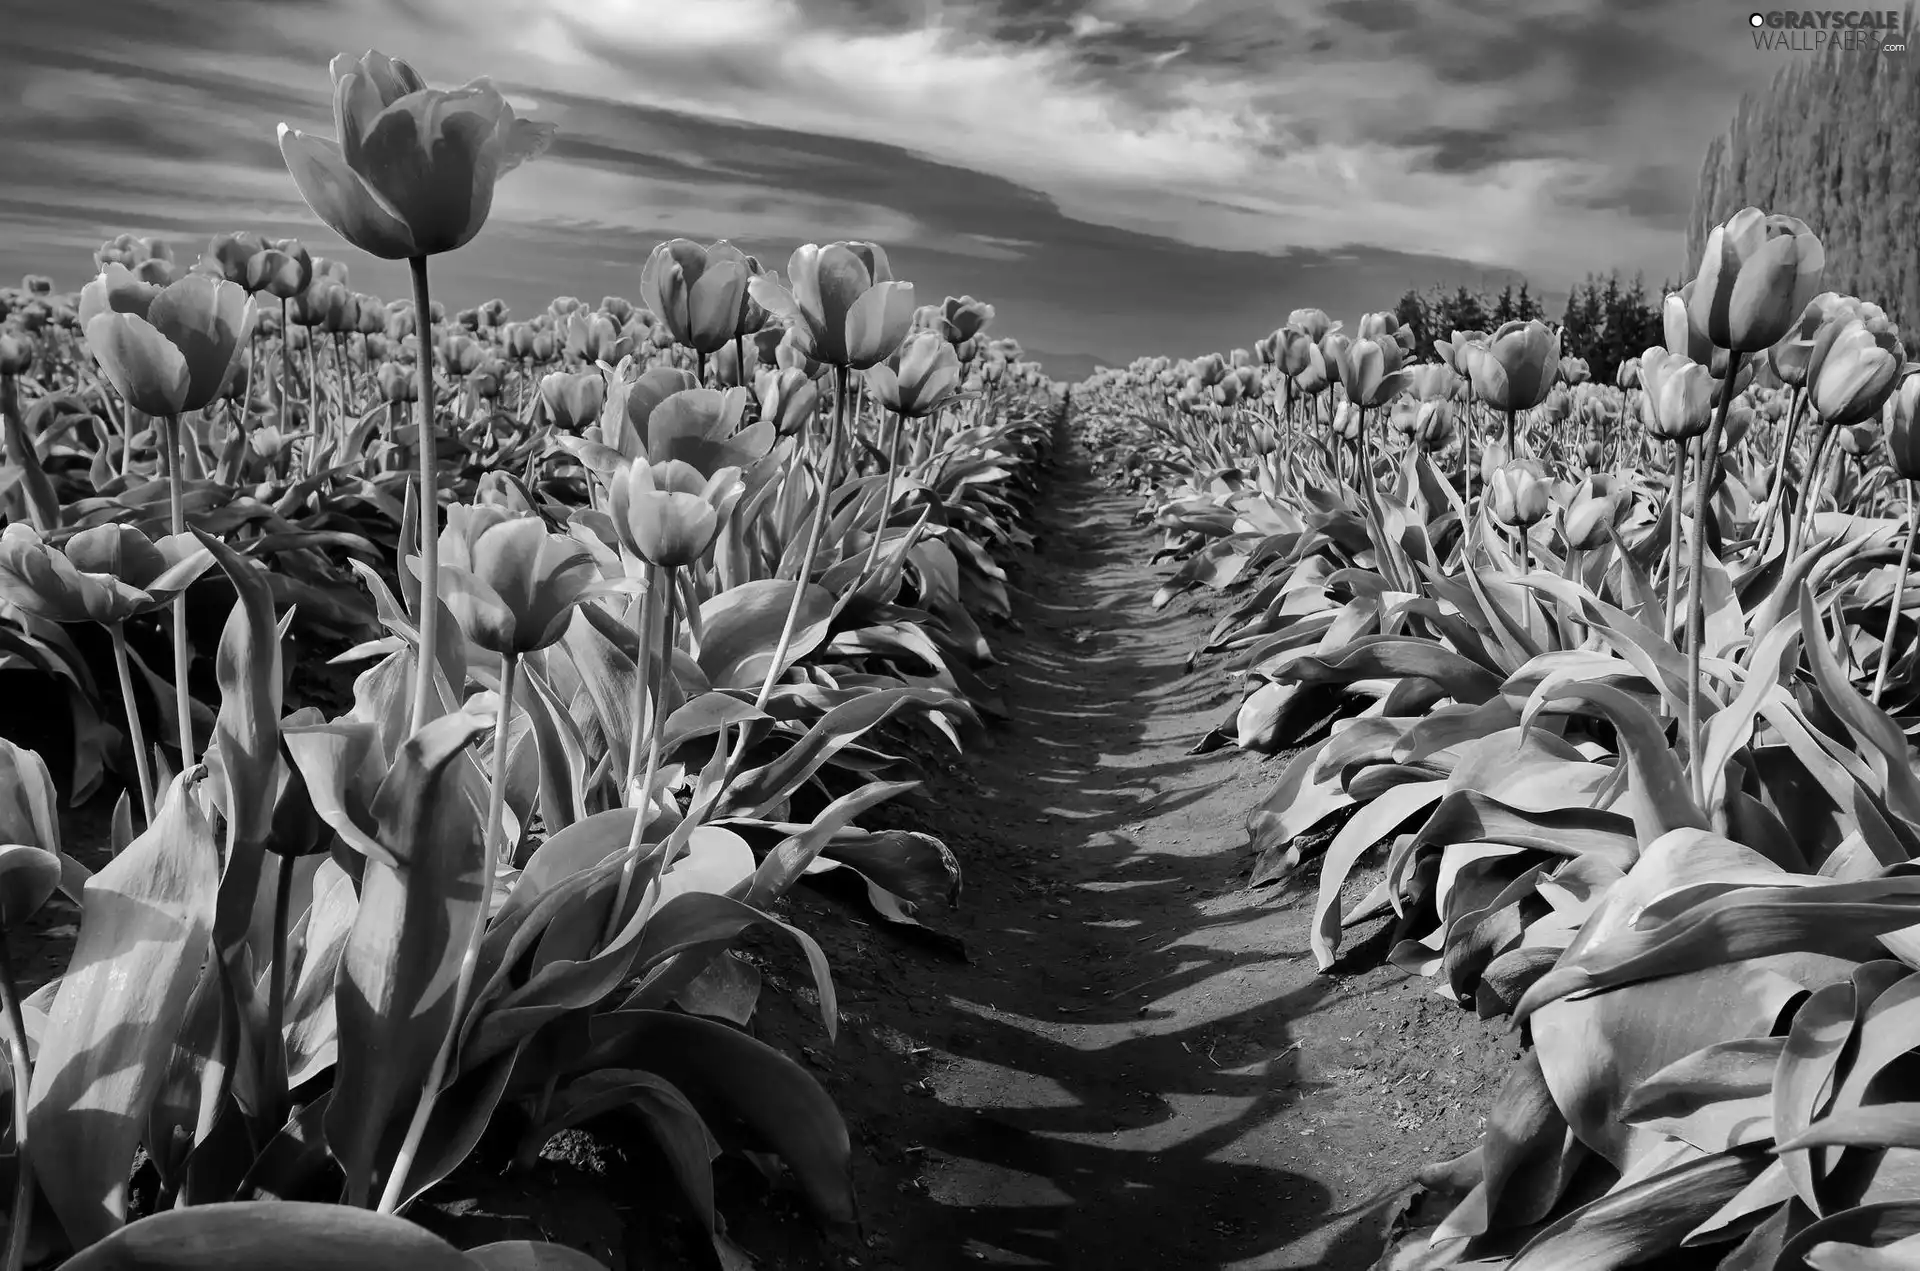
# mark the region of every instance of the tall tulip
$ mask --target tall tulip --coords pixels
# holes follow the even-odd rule
[[[579,543],[549,532],[540,518],[514,515],[490,504],[450,508],[440,579],[447,605],[471,642],[501,657],[481,878],[490,890],[499,873],[504,827],[511,722],[518,669],[524,656],[553,644],[563,635],[577,605],[594,589],[599,574],[591,556]],[[447,1076],[470,998],[487,927],[488,905],[482,902],[467,931],[449,934],[464,942],[453,988],[451,1022],[431,1061],[415,1122],[425,1125]],[[404,1184],[418,1143],[410,1133],[392,1167]]]
[[[783,631],[755,704],[762,708],[770,698],[793,635],[820,535],[823,531],[839,461],[840,445],[849,423],[850,371],[868,369],[895,353],[907,335],[915,308],[912,284],[893,280],[886,252],[876,243],[836,242],[823,247],[810,244],[795,249],[788,262],[790,290],[763,276],[749,283],[753,296],[770,312],[793,320],[792,340],[808,356],[836,368],[835,416],[823,468],[818,500],[798,562],[798,576]]]
[[[1701,711],[1700,662],[1705,628],[1700,596],[1704,558],[1704,530],[1711,485],[1705,465],[1717,462],[1718,447],[1743,356],[1770,348],[1786,336],[1820,289],[1825,249],[1803,221],[1747,207],[1710,231],[1687,304],[1687,322],[1730,356],[1726,391],[1719,396],[1719,409],[1702,445],[1702,471],[1696,476],[1695,525],[1689,581],[1689,675],[1687,735],[1695,795],[1703,801],[1708,780],[1701,761]]]
[[[255,320],[254,306],[240,286],[193,272],[154,294],[114,263],[82,291],[80,311],[85,340],[107,376],[131,407],[165,420],[172,534],[186,532],[179,415],[211,403],[235,370]],[[183,766],[195,763],[187,676],[190,664],[184,595],[174,598],[173,632],[176,705]]]
[[[865,383],[875,402],[892,414],[881,446],[885,455],[886,474],[879,521],[863,566],[863,575],[873,570],[893,505],[897,481],[899,437],[905,418],[923,419],[937,412],[960,391],[961,365],[952,345],[938,332],[928,332],[908,337],[894,357],[863,372]]]
[[[349,242],[379,258],[409,261],[414,296],[419,380],[418,443],[423,559],[427,584],[419,618],[420,664],[415,680],[410,732],[425,725],[434,690],[426,662],[433,657],[438,624],[438,496],[431,325],[435,317],[429,292],[427,257],[461,248],[477,234],[489,216],[497,179],[548,148],[554,126],[518,119],[506,99],[484,78],[452,91],[431,89],[408,63],[371,50],[357,60],[339,54],[329,65],[338,142],[279,126],[280,151],[303,198],[316,215]],[[385,1212],[397,1207],[406,1170],[397,1168],[380,1203]],[[409,1128],[409,1159],[425,1127]]]

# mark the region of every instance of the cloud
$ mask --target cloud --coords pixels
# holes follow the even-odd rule
[[[1781,61],[1758,51],[1719,0],[1543,0],[1520,9],[1501,0],[613,0],[281,0],[269,8],[236,0],[78,1],[23,10],[0,53],[0,99],[11,125],[0,137],[0,268],[74,275],[99,239],[127,228],[194,238],[244,223],[300,235],[353,263],[358,286],[399,288],[401,272],[335,244],[300,203],[277,158],[274,124],[331,132],[326,59],[371,46],[411,58],[435,84],[490,73],[518,108],[561,127],[553,152],[504,181],[483,238],[434,266],[449,288],[497,288],[523,311],[549,292],[632,291],[640,259],[663,236],[731,237],[779,266],[796,243],[852,236],[881,240],[929,297],[965,290],[994,299],[1006,328],[1038,346],[1128,356],[1189,339],[1244,345],[1295,305],[1383,308],[1407,287],[1523,270],[1544,291],[1611,266],[1661,276],[1680,261],[1682,227],[1701,153],[1743,90],[1763,83]]]

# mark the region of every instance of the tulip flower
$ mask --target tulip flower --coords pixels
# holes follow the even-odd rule
[[[1620,389],[1629,391],[1641,386],[1641,363],[1639,357],[1629,357],[1621,362],[1616,369],[1615,383]]]
[[[539,384],[539,396],[555,426],[569,432],[578,432],[597,420],[605,404],[607,389],[606,379],[595,370],[577,373],[557,372],[546,375]]]
[[[1590,367],[1585,359],[1569,356],[1560,359],[1559,375],[1562,382],[1570,386],[1581,384],[1589,381],[1591,377]]]
[[[980,337],[995,315],[994,306],[964,295],[959,297],[948,296],[939,308],[940,326],[937,328],[949,343],[958,346]]]
[[[59,623],[96,622],[106,627],[111,637],[144,810],[151,823],[154,793],[143,732],[135,702],[123,624],[130,619],[175,602],[177,623],[185,589],[214,563],[211,554],[190,534],[176,534],[153,542],[131,525],[98,526],[72,535],[61,550],[47,545],[33,527],[16,521],[0,534],[0,597],[28,614]],[[189,708],[181,661],[176,657],[177,710]],[[191,762],[190,741],[183,741],[183,762]],[[185,648],[183,639],[176,639],[176,651]],[[182,738],[191,737],[182,724]]]
[[[1823,332],[1856,320],[1874,325],[1888,322],[1887,316],[1880,306],[1835,292],[1823,292],[1810,300],[1781,339],[1767,351],[1769,364],[1784,384],[1796,388],[1805,387],[1809,380],[1815,349]]]
[[[1317,343],[1298,327],[1285,326],[1274,333],[1275,363],[1288,378],[1297,379],[1306,369],[1311,356],[1309,352]]]
[[[61,549],[49,546],[32,526],[16,521],[0,533],[0,596],[28,614],[59,623],[93,622],[112,626],[160,608],[212,566],[212,556],[190,535],[175,535],[152,541],[132,526],[114,524],[99,526],[73,534]]]
[[[309,207],[344,239],[383,259],[411,259],[455,250],[472,239],[488,219],[497,180],[550,145],[553,126],[521,120],[487,79],[450,91],[430,89],[408,63],[371,51],[356,60],[340,55],[330,64],[338,142],[279,126],[279,144],[287,166]]]
[[[37,347],[33,338],[23,330],[10,327],[0,327],[0,376],[13,376],[25,374],[31,369],[37,353]]]
[[[770,312],[794,319],[793,338],[808,356],[840,368],[864,370],[889,357],[905,339],[914,309],[912,284],[893,280],[885,252],[877,244],[836,242],[826,246],[806,245],[796,249],[789,260],[789,290],[763,278],[751,281],[752,294]]]
[[[1656,346],[1647,349],[1641,356],[1641,378],[1648,411],[1648,430],[1652,435],[1680,444],[1707,431],[1711,418],[1715,384],[1707,368],[1685,357]]]
[[[548,532],[539,518],[516,516],[491,504],[449,508],[447,527],[437,537],[445,542],[438,562],[413,557],[408,563],[425,584],[439,581],[439,595],[473,644],[501,656],[481,879],[490,887],[498,874],[504,825],[510,729],[518,667],[523,655],[550,645],[563,635],[577,604],[590,593],[599,576],[591,556],[581,545]],[[382,1212],[393,1212],[404,1195],[401,1189],[447,1074],[466,1009],[487,924],[487,906],[484,902],[468,931],[453,991],[452,1022],[435,1053],[423,1091],[393,1165],[400,1183],[388,1186],[381,1200]],[[438,607],[430,594],[422,608],[429,613]],[[423,663],[419,677],[429,678]]]
[[[149,415],[165,418],[202,408],[213,400],[233,369],[255,319],[253,308],[241,287],[194,273],[162,289],[143,284],[119,264],[111,265],[81,292],[80,317],[87,343],[110,381],[129,405]]]
[[[793,436],[802,431],[818,410],[820,391],[814,378],[799,368],[763,369],[755,378],[755,390],[761,420],[773,422],[779,437]]]
[[[702,360],[735,338],[746,301],[751,272],[745,255],[724,240],[705,248],[688,239],[676,238],[654,248],[643,268],[640,281],[643,302],[660,318],[677,342],[693,349]]]
[[[94,254],[95,263],[103,272],[109,265],[118,264],[143,281],[162,288],[175,281],[173,252],[165,241],[155,238],[138,238],[124,233],[103,244]]]
[[[1580,551],[1590,550],[1603,544],[1619,523],[1630,504],[1628,491],[1618,478],[1608,474],[1594,473],[1585,479],[1564,511],[1562,518],[1562,532],[1570,548]]]
[[[1384,404],[1406,388],[1412,379],[1412,372],[1401,368],[1402,353],[1398,344],[1390,338],[1380,339],[1363,336],[1340,350],[1336,362],[1341,380],[1350,400],[1361,409],[1373,408]],[[1342,337],[1330,337],[1330,342]]]
[[[1544,518],[1549,508],[1549,490],[1544,471],[1534,460],[1515,460],[1503,464],[1493,471],[1488,486],[1488,498],[1495,518],[1516,530],[1521,552],[1521,569],[1524,573],[1530,566],[1530,528]]]
[[[1339,330],[1343,324],[1331,320],[1322,309],[1296,309],[1289,314],[1285,325],[1300,330],[1317,345],[1328,335]]]
[[[1897,335],[1883,318],[1872,323],[1855,318],[1843,324],[1830,325],[1821,332],[1810,358],[1807,385],[1812,408],[1827,427],[1848,427],[1878,415],[1905,367],[1905,351]]]
[[[573,608],[592,590],[599,576],[591,555],[577,541],[549,532],[540,518],[514,515],[494,504],[455,505],[449,509],[446,527],[441,532],[441,597],[473,645],[493,653],[514,658],[544,648],[558,640],[571,620]]]
[[[338,143],[279,126],[282,156],[310,209],[345,239],[378,258],[409,260],[413,283],[420,386],[417,430],[422,507],[436,520],[438,507],[431,326],[438,317],[429,298],[426,257],[458,249],[476,236],[488,217],[497,180],[550,145],[553,126],[517,119],[510,104],[483,78],[454,91],[431,90],[408,63],[371,51],[356,61],[340,54],[330,63]],[[392,1210],[438,1092],[430,1089],[408,1129],[381,1210]],[[410,729],[415,732],[427,722],[432,676],[418,674]],[[435,647],[439,605],[423,604],[418,630],[424,657]],[[429,595],[437,591],[437,533],[422,536]]]
[[[1318,344],[1310,343],[1305,346],[1307,362],[1295,378],[1296,386],[1305,396],[1312,397],[1328,390],[1336,373]]]
[[[622,545],[653,566],[670,569],[694,564],[706,553],[719,533],[721,513],[729,507],[729,497],[739,492],[739,469],[725,468],[708,477],[683,461],[673,460],[658,465],[636,460],[611,487],[610,513]]]
[[[1413,395],[1418,401],[1423,402],[1454,398],[1460,386],[1460,377],[1453,368],[1444,363],[1428,363],[1412,368],[1410,384]]]
[[[1420,401],[1417,405],[1413,436],[1416,444],[1422,452],[1437,454],[1444,452],[1454,439],[1456,432],[1455,405],[1451,399],[1438,398]]]
[[[1557,377],[1560,359],[1560,336],[1537,320],[1508,322],[1499,328],[1475,358],[1470,377],[1473,392],[1491,408],[1508,413],[1507,444],[1512,449],[1514,415],[1519,411],[1533,408],[1545,400]]]
[[[929,332],[907,338],[892,357],[867,369],[864,374],[869,393],[881,406],[906,418],[925,418],[935,413],[958,393],[961,376],[959,360],[950,343],[937,333]]]
[[[1909,369],[1901,378],[1883,406],[1883,433],[1890,463],[1896,475],[1904,481],[1920,481],[1920,375]]]
[[[689,388],[671,394],[650,411],[643,424],[646,460],[656,466],[676,462],[686,465],[707,479],[728,471],[748,468],[769,453],[778,436],[774,424],[766,420],[741,428],[750,394],[743,388],[728,389]]]
[[[411,368],[397,363],[388,362],[382,364],[375,376],[383,399],[389,403],[414,402],[418,396],[418,381]]]
[[[1824,249],[1807,225],[1796,218],[1767,214],[1748,206],[1709,233],[1688,305],[1690,320],[1718,347],[1734,353],[1754,353],[1768,348],[1784,337],[1818,290],[1824,267]]]
[[[1793,217],[1767,215],[1749,206],[1710,231],[1687,302],[1687,323],[1730,356],[1728,393],[1720,395],[1719,411],[1703,447],[1703,462],[1717,462],[1718,442],[1735,387],[1732,382],[1744,355],[1768,349],[1785,337],[1820,289],[1825,250],[1806,225]],[[1688,732],[1695,796],[1703,798],[1708,778],[1699,760],[1700,708],[1699,664],[1704,618],[1699,601],[1700,574],[1704,558],[1704,526],[1710,483],[1704,470],[1698,478],[1690,592]]]

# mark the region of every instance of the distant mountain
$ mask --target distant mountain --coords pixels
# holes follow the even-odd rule
[[[1051,379],[1068,383],[1077,383],[1091,376],[1095,370],[1112,365],[1106,361],[1090,354],[1078,353],[1052,353],[1029,347],[1024,347],[1025,359],[1040,363],[1045,374]]]

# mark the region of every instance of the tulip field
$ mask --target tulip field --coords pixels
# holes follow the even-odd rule
[[[0,300],[7,523],[0,544],[5,670],[71,719],[54,730],[16,710],[9,726],[56,742],[0,742],[0,991],[8,1060],[5,1266],[98,1267],[482,1266],[495,1269],[602,1265],[563,1241],[496,1241],[464,1252],[398,1215],[490,1142],[525,1164],[575,1125],[628,1109],[671,1165],[666,1184],[727,1266],[746,1265],[713,1204],[719,1143],[760,1153],[828,1223],[854,1221],[847,1127],[813,1075],[749,1031],[764,984],[735,945],[763,929],[807,968],[814,1044],[830,1045],[839,1023],[831,968],[815,939],[777,914],[802,879],[856,878],[872,922],[907,928],[959,891],[959,865],[934,834],[859,824],[980,727],[975,668],[992,656],[980,624],[1008,614],[1002,557],[1022,543],[1057,404],[1016,343],[985,335],[992,307],[963,297],[924,307],[871,243],[801,247],[780,276],[729,244],[662,243],[638,273],[642,301],[558,299],[529,321],[504,321],[499,302],[451,314],[431,298],[429,262],[482,230],[497,177],[541,149],[550,130],[521,120],[487,83],[433,91],[405,63],[372,54],[333,63],[338,141],[281,130],[290,174],[324,225],[373,255],[412,261],[413,295],[382,302],[296,241],[222,232],[196,260],[150,238],[108,241],[77,294],[34,276]]]
[[[1540,319],[1447,334],[1424,364],[1396,316],[1301,310],[1242,350],[1103,370],[1067,391],[965,294],[926,304],[876,243],[801,245],[779,271],[731,242],[664,241],[622,277],[633,297],[447,309],[432,264],[483,235],[497,182],[551,143],[486,80],[435,90],[405,62],[373,52],[331,63],[336,138],[279,128],[287,174],[324,234],[408,268],[409,295],[377,298],[299,240],[222,227],[201,248],[123,233],[94,252],[94,275],[0,288],[0,1014],[0,1271],[243,1268],[937,1267],[971,1265],[1880,1271],[1920,1262],[1920,586],[1909,586],[1920,478],[1920,369],[1874,298],[1824,291],[1820,227],[1748,207],[1712,229],[1696,275],[1663,299],[1664,337],[1599,384]]]
[[[1510,1026],[1520,1047],[1468,1152],[1421,1170],[1422,1195],[1381,1266],[1886,1268],[1920,1266],[1920,1143],[1911,999],[1920,999],[1920,787],[1910,739],[1920,721],[1910,564],[1920,463],[1920,382],[1895,326],[1871,300],[1821,291],[1823,246],[1804,222],[1747,208],[1712,230],[1698,275],[1665,300],[1665,339],[1597,385],[1543,322],[1451,334],[1435,364],[1407,365],[1409,335],[1390,314],[1366,314],[1351,334],[1318,310],[1300,310],[1255,348],[1178,363],[1147,358],[1076,393],[1120,485],[1137,493],[1173,569],[1153,604],[1209,589],[1226,605],[1192,658],[1232,677],[1238,700],[1200,746],[1282,756],[1247,820],[1255,884],[1298,888],[1311,898],[1308,946],[1321,969],[1334,968],[1356,923],[1385,917],[1388,960],[1467,1012]]]

